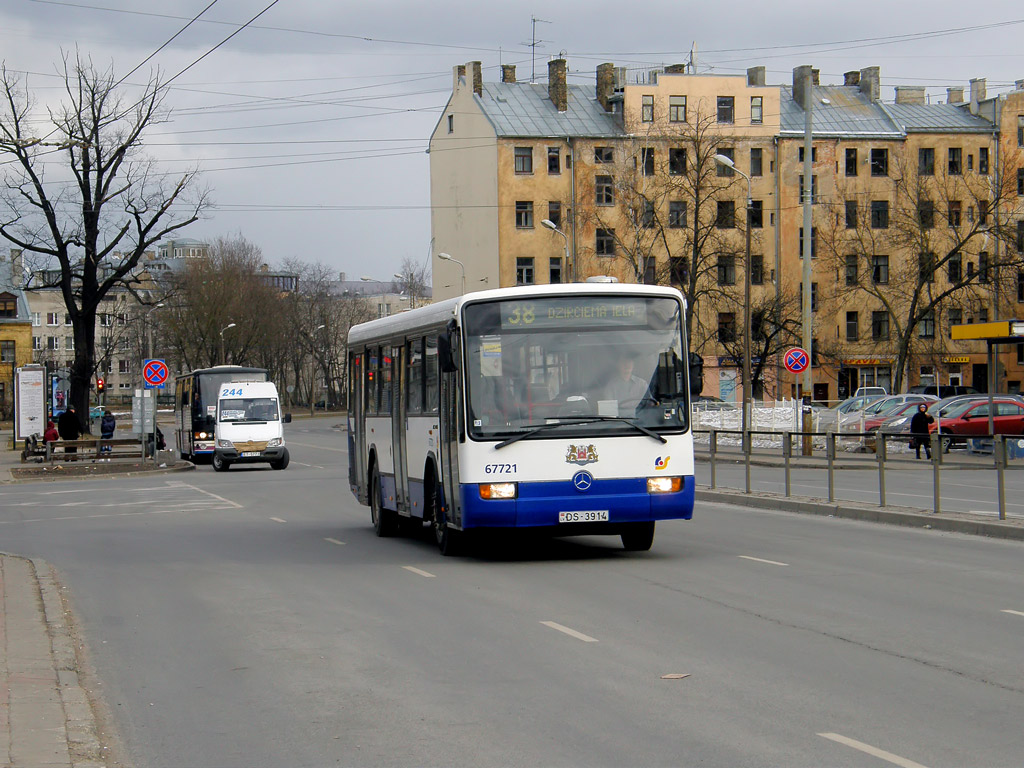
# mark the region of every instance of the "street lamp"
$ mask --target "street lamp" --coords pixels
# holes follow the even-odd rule
[[[462,294],[464,295],[466,291],[465,267],[463,263],[457,259],[453,258],[449,253],[439,253],[438,258],[446,261],[450,261],[459,265],[461,272],[461,276]]]
[[[545,227],[561,236],[564,241],[564,247],[567,276],[571,283],[574,279],[574,270],[569,257],[569,245],[567,235],[552,221],[548,219],[544,219],[541,223]]]
[[[165,306],[164,302],[159,302],[146,312],[144,317],[147,333],[147,359],[153,359],[153,349],[152,326],[149,317],[153,312]]]
[[[723,154],[716,154],[714,158],[715,162],[730,169],[744,177],[747,183],[745,264],[744,273],[744,342],[743,346],[742,383],[743,390],[742,401],[742,430],[745,441],[749,440],[748,432],[750,424],[751,354],[751,275],[750,277],[752,198],[750,176],[738,169],[734,163],[733,159]]]
[[[220,336],[220,358],[226,362],[225,355],[225,351],[224,332],[232,328],[236,327],[236,323],[232,322],[220,330],[219,334]]]
[[[311,369],[310,392],[310,416],[314,416],[315,404],[315,356],[311,355]],[[317,332],[326,328],[326,324],[321,324],[312,331],[310,336],[313,343],[315,343],[315,336]],[[325,391],[324,401],[325,399],[325,413],[326,411],[326,405],[327,395]],[[325,335],[325,361],[326,359],[326,333]]]

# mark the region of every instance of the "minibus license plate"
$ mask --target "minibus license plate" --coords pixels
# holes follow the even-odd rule
[[[259,457],[262,453],[259,451],[247,451],[241,453],[241,457]]]
[[[559,511],[559,523],[598,522],[605,522],[609,521],[609,510],[593,510],[591,511]]]

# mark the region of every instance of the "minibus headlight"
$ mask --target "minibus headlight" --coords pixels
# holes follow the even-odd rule
[[[227,449],[232,449],[233,445],[230,440],[222,439],[217,439],[217,447]]]
[[[517,483],[501,483],[479,484],[479,493],[481,498],[490,500],[501,499],[514,499],[517,495]]]
[[[647,489],[649,493],[670,493],[679,492],[682,488],[682,477],[649,477],[647,480]]]
[[[284,442],[283,438],[274,438],[268,441],[267,446],[269,448],[283,446]]]
[[[208,438],[213,436],[209,435],[205,432],[196,432],[195,435],[195,439],[204,440]]]

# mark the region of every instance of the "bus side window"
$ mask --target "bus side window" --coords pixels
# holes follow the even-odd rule
[[[411,414],[420,414],[423,409],[423,370],[422,339],[409,340],[407,347],[408,372],[407,379],[407,400],[406,404],[407,412]]]
[[[436,337],[426,337],[425,342],[425,352],[424,357],[425,367],[424,371],[425,389],[425,413],[435,414],[439,413],[439,388],[437,346]]]

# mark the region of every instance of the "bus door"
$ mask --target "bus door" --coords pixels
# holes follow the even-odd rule
[[[440,375],[440,415],[442,482],[447,510],[447,517],[451,521],[461,525],[461,515],[459,491],[460,486],[458,464],[458,445],[465,428],[461,413],[461,400],[459,382],[461,371],[447,372],[441,370]],[[457,335],[453,334],[451,355],[457,360],[462,359]]]
[[[365,356],[361,353],[351,355],[349,366],[349,392],[348,415],[349,459],[350,484],[359,489],[366,489],[366,466],[364,404],[363,394],[365,389]],[[363,498],[358,492],[356,497]]]
[[[392,373],[392,438],[396,493],[396,508],[400,511],[409,511],[407,488],[408,483],[407,460],[407,418],[405,390],[407,383],[405,378],[406,358],[406,350],[404,345],[390,347],[390,354]]]

